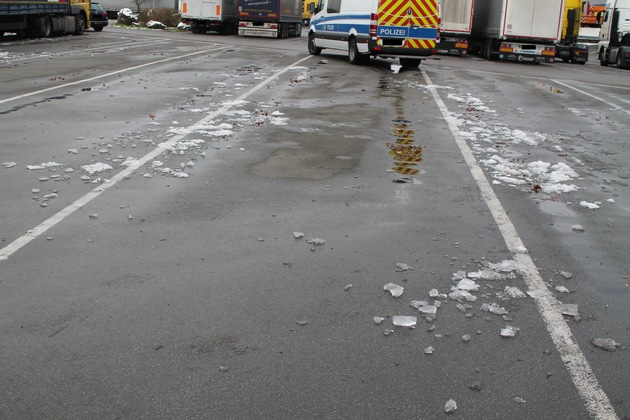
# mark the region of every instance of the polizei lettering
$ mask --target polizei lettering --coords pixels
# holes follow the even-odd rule
[[[407,37],[407,30],[404,28],[384,27],[380,27],[379,30],[378,35],[381,36]]]

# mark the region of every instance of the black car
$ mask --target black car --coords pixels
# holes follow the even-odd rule
[[[90,5],[90,15],[91,27],[96,31],[102,31],[104,27],[108,25],[108,17],[107,13],[99,3],[92,2]]]

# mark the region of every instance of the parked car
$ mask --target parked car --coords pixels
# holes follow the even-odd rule
[[[92,2],[90,5],[90,15],[91,27],[96,31],[102,31],[104,27],[108,25],[108,17],[107,13],[99,3]]]

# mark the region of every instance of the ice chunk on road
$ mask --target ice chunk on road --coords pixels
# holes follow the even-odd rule
[[[410,327],[415,326],[417,322],[417,317],[411,316],[393,316],[393,323],[395,326]]]
[[[578,311],[578,305],[576,304],[559,304],[556,306],[564,316],[565,315],[576,317],[579,317],[580,315]]]
[[[516,287],[508,286],[506,286],[504,290],[505,293],[511,298],[524,298],[527,296],[521,290]]]
[[[460,280],[456,287],[460,290],[471,291],[476,291],[480,288],[479,287],[473,280],[465,279],[461,279],[463,280]]]
[[[484,312],[489,312],[498,315],[503,315],[508,313],[504,308],[500,307],[495,303],[489,304],[486,303],[482,304],[481,309]]]
[[[473,295],[467,291],[463,290],[457,290],[452,292],[447,296],[452,300],[460,301],[465,300],[471,302],[477,301],[477,297]]]
[[[397,263],[396,266],[396,271],[398,272],[402,272],[410,270],[413,270],[413,268],[408,265],[404,263]]]
[[[503,337],[507,337],[509,338],[514,337],[519,330],[519,328],[511,326],[506,326],[500,330],[500,335]]]
[[[591,341],[591,343],[596,347],[598,347],[610,352],[616,351],[617,348],[621,346],[621,345],[612,339],[608,338],[596,338]]]
[[[393,297],[399,297],[403,294],[404,288],[398,285],[391,283],[389,283],[384,286],[384,290],[390,292]]]
[[[580,206],[590,209],[599,209],[600,207],[599,205],[595,203],[591,203],[586,201],[581,201],[580,204]]]
[[[3,162],[3,167],[8,169],[17,166],[17,163],[15,162]]]
[[[86,165],[81,166],[81,169],[91,175],[95,173],[98,173],[113,169],[109,164],[106,164],[101,162],[97,162],[97,163]]]
[[[325,244],[325,240],[317,238],[308,238],[310,239],[306,239],[306,243],[314,245],[320,246]]]
[[[455,411],[457,409],[457,405],[455,400],[449,399],[445,405],[444,410],[446,413],[450,413]]]
[[[373,320],[375,324],[379,325],[383,322],[385,318],[378,316],[374,316]]]
[[[570,293],[569,289],[568,289],[564,286],[557,286],[556,285],[555,290],[561,293]]]
[[[429,355],[434,353],[434,348],[431,346],[430,346],[426,348],[425,347],[424,352],[425,354]]]

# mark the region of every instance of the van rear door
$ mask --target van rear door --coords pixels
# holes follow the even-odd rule
[[[380,44],[385,48],[418,49],[431,50],[435,48],[438,32],[439,16],[437,0],[380,0],[378,9],[377,36],[380,40]],[[405,50],[399,53],[406,54]]]

